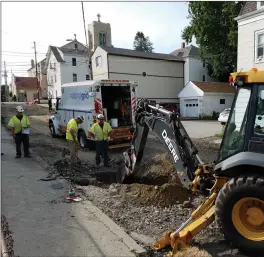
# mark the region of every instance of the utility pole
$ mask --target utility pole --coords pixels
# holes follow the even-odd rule
[[[36,67],[38,67],[37,63],[37,59],[36,44],[34,40],[34,45],[35,59],[36,74],[37,82],[37,87],[38,101],[39,105],[40,103],[40,98],[39,91],[39,87],[38,72],[38,68]]]
[[[82,6],[83,21],[84,27],[85,36],[86,42],[87,51],[88,59],[88,72],[90,72],[90,80],[92,80],[93,79],[92,74],[92,68],[90,64],[90,57],[91,59],[90,51],[88,43],[87,35],[86,31],[85,18],[84,13],[84,9],[83,2],[81,2]]]
[[[3,75],[5,78],[5,86],[7,86],[7,75],[8,77],[6,69],[6,64],[4,60],[4,75]]]

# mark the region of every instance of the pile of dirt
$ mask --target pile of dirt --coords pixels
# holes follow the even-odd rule
[[[204,250],[200,250],[199,248],[195,247],[190,247],[183,251],[176,253],[175,257],[186,257],[184,256],[193,257],[212,257],[212,255],[208,253],[208,252]]]
[[[190,196],[191,192],[182,186],[176,172],[176,170],[170,157],[167,153],[163,153],[155,156],[156,157],[150,158],[144,162],[139,171],[134,175],[132,181],[136,183],[132,183],[126,184],[121,186],[118,193],[122,194],[127,199],[132,197],[132,201],[137,204],[163,206],[169,206],[174,204],[178,204],[188,200]]]
[[[167,183],[160,186],[141,184],[130,184],[122,185],[120,188],[119,194],[123,195],[126,200],[129,200],[135,204],[146,205],[150,205],[161,206],[166,207],[175,204],[183,203],[189,199],[190,192],[186,189],[182,187],[178,184],[172,183]]]

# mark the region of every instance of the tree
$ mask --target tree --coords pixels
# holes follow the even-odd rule
[[[192,42],[193,37],[195,37],[199,50],[199,55],[201,59],[205,59],[208,67],[208,75],[216,78],[221,81],[227,81],[230,72],[236,71],[237,55],[237,22],[233,19],[238,16],[241,8],[243,6],[243,2],[236,2],[200,1],[195,2],[189,2],[189,7],[188,11],[189,13],[190,25],[185,28],[182,34],[182,38],[188,43]]]
[[[150,52],[152,53],[154,49],[153,47],[153,43],[150,41],[149,37],[145,37],[144,33],[138,31],[134,39],[133,46],[134,50],[144,52]]]

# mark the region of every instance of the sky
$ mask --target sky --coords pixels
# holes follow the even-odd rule
[[[30,60],[34,58],[33,42],[36,41],[37,55],[37,61],[44,59],[49,45],[60,47],[67,43],[65,39],[73,39],[75,33],[78,41],[85,43],[85,38],[81,2],[2,2],[1,15],[1,25],[2,51],[1,70],[3,75],[3,63],[5,60],[9,84],[11,77],[11,69],[16,76],[27,76],[27,71],[30,67]],[[112,43],[115,47],[133,49],[133,41],[137,31],[142,31],[152,42],[156,53],[169,53],[180,47],[182,42],[181,35],[182,31],[188,24],[188,3],[183,2],[94,2],[84,2],[84,7],[86,30],[91,22],[97,19],[97,14],[100,13],[102,22],[111,23]],[[4,77],[2,77],[2,84],[4,84]]]

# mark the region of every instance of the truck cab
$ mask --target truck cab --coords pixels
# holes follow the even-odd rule
[[[86,120],[79,126],[78,137],[81,147],[85,148],[94,149],[95,145],[94,139],[89,136],[89,130],[94,123],[97,122],[97,118],[98,114],[102,114],[105,116],[106,122],[110,123],[113,130],[112,136],[109,144],[109,148],[125,147],[129,146],[132,138],[131,128],[135,122],[135,118],[137,95],[137,83],[129,80],[102,80],[98,81],[89,81],[63,84],[61,91],[61,97],[56,99],[55,114],[49,117],[49,128],[52,137],[61,136],[65,135],[68,121],[82,114]]]

